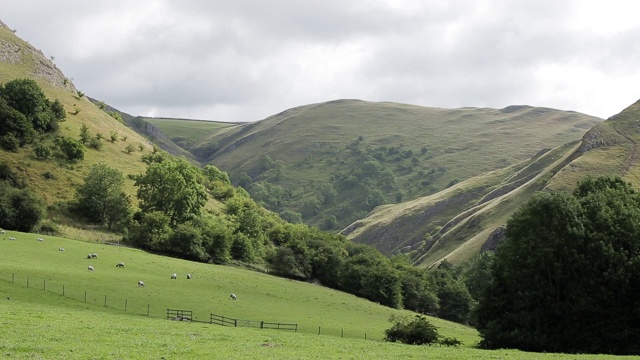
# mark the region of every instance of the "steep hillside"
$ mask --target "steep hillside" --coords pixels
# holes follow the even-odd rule
[[[26,181],[28,187],[41,196],[49,207],[51,217],[56,215],[57,205],[70,200],[75,194],[75,186],[81,183],[92,165],[101,162],[120,170],[126,175],[144,172],[146,166],[141,160],[141,155],[150,152],[152,147],[148,140],[138,134],[97,107],[79,90],[75,88],[71,80],[62,73],[53,62],[32,46],[19,38],[5,25],[0,22],[0,83],[5,83],[12,80],[25,78],[35,80],[50,100],[57,99],[62,103],[67,113],[66,120],[60,124],[60,128],[57,135],[79,139],[80,129],[84,124],[92,136],[102,135],[102,147],[98,150],[86,146],[84,160],[77,162],[70,162],[57,157],[46,160],[38,160],[34,154],[33,145],[22,147],[16,152],[11,152],[0,149],[1,161],[8,164],[10,168]],[[38,142],[53,146],[54,136],[47,135],[41,138]],[[127,180],[126,186],[131,195],[134,191],[132,180]],[[108,140],[112,134],[117,134],[115,142]],[[134,151],[127,151],[128,146]]]
[[[410,254],[415,264],[429,267],[445,258],[453,262],[465,261],[483,247],[491,247],[503,234],[500,230],[514,210],[536,191],[546,190],[571,191],[579,179],[589,175],[619,175],[636,186],[640,186],[640,167],[638,163],[638,141],[640,137],[640,100],[618,114],[595,126],[584,135],[581,141],[568,143],[517,165],[470,179],[442,192],[410,202],[391,206],[379,207],[365,218],[355,222],[342,231],[352,240],[373,245],[386,253],[402,252]]]
[[[190,151],[207,161],[229,172],[235,184],[245,187],[261,203],[292,221],[299,221],[336,231],[365,216],[377,206],[401,202],[435,194],[455,184],[491,171],[509,168],[534,156],[543,149],[550,149],[581,138],[600,119],[578,113],[526,106],[512,106],[502,109],[474,108],[448,109],[430,108],[394,103],[373,103],[356,100],[340,100],[294,108],[255,123],[234,125],[215,130],[195,142]]]

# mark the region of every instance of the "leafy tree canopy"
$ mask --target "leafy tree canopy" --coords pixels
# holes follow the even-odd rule
[[[492,280],[483,292],[478,309],[478,328],[483,339],[481,345],[491,348],[514,348],[533,351],[608,353],[621,354],[640,354],[637,339],[640,335],[640,287],[640,217],[640,197],[631,185],[616,177],[589,177],[579,182],[573,194],[557,193],[539,193],[517,211],[507,223],[507,238],[498,249],[491,270]]]

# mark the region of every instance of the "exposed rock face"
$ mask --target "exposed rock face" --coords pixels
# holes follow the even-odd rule
[[[46,58],[43,53],[26,43],[16,38],[16,41],[0,40],[0,62],[13,65],[24,64],[33,64],[33,69],[32,74],[34,78],[41,79],[48,83],[50,86],[67,90],[73,92],[77,91],[70,79],[66,78],[62,72],[58,69],[51,59]],[[0,21],[0,29],[6,29],[11,30],[8,26]]]
[[[485,251],[489,251],[494,252],[499,244],[501,242],[505,239],[506,235],[506,228],[504,225],[495,229],[489,236],[486,241],[481,247],[481,252]]]

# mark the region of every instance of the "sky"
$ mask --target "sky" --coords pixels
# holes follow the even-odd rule
[[[640,99],[640,1],[542,0],[228,0],[60,0],[54,1],[0,0],[0,20],[16,31],[16,35],[45,53],[83,93],[132,115],[232,121],[256,121],[296,106],[339,99],[359,99],[369,101],[388,101],[440,108],[477,107],[502,108],[511,105],[529,105],[576,111],[606,119]]]

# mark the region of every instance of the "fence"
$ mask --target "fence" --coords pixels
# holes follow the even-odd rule
[[[169,309],[122,297],[104,295],[95,290],[89,291],[66,285],[60,282],[45,279],[20,273],[0,273],[0,280],[35,289],[39,289],[71,299],[130,313],[140,315],[157,318],[163,318],[194,322],[198,322],[235,327],[247,327],[308,333],[320,335],[374,340],[379,341],[383,340],[381,336],[371,336],[361,330],[320,327],[309,324],[305,326],[293,323],[284,323],[237,319],[211,313],[209,321],[200,321],[193,317],[193,311],[174,309]]]
[[[235,319],[211,313],[210,316],[210,323],[224,326],[243,327],[250,327],[264,329],[283,330],[287,330],[297,332],[298,324],[288,323],[267,322],[263,321]]]
[[[170,320],[191,321],[192,321],[192,311],[184,310],[171,309],[167,309],[167,319]]]

